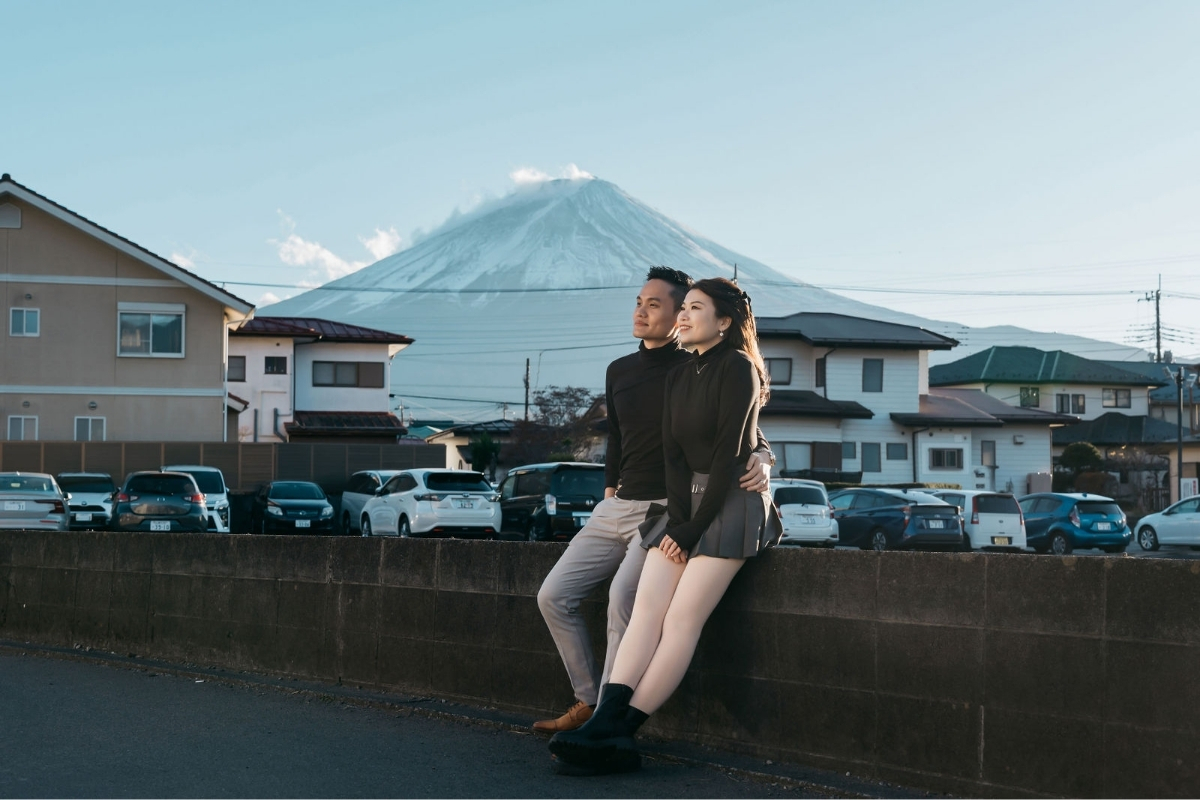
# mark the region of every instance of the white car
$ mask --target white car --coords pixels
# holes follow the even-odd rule
[[[1151,551],[1158,550],[1161,545],[1183,545],[1195,547],[1200,546],[1200,497],[1190,497],[1177,502],[1162,511],[1143,517],[1137,524],[1135,537],[1143,550]]]
[[[783,526],[782,544],[816,545],[834,547],[839,541],[838,522],[834,519],[824,484],[818,481],[802,479],[772,479],[771,484],[772,499],[780,516]]]
[[[208,516],[208,530],[212,532],[229,533],[230,507],[227,487],[221,471],[214,467],[195,465],[168,465],[160,468],[164,472],[183,472],[192,476],[204,497]]]
[[[964,533],[967,538],[964,542],[964,549],[1003,550],[1023,551],[1028,547],[1023,514],[1016,498],[1011,494],[977,490],[938,490],[930,493],[946,502],[959,507],[963,516]]]
[[[400,472],[400,470],[363,470],[351,475],[341,496],[340,506],[341,512],[340,519],[342,533],[348,535],[356,532],[361,533],[360,521],[364,507],[368,501],[372,499],[386,482]]]
[[[373,498],[366,503],[359,517],[360,528],[363,536],[381,535],[416,536],[466,536],[478,538],[494,538],[500,529],[501,513],[499,497],[481,472],[444,469],[415,469],[402,471],[387,481]]]
[[[70,496],[69,503],[70,517],[69,526],[71,530],[104,530],[108,528],[112,514],[113,496],[117,489],[110,475],[103,473],[84,473],[60,473],[56,478],[61,490]]]

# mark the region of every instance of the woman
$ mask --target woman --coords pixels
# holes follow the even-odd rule
[[[577,730],[554,735],[549,749],[565,764],[598,772],[636,770],[641,763],[632,735],[670,696],[685,676],[704,624],[745,560],[777,541],[782,529],[767,493],[746,492],[737,485],[747,459],[756,448],[759,410],[768,397],[768,379],[759,346],[749,297],[730,280],[719,278],[698,281],[688,294],[678,317],[680,343],[694,353],[693,359],[674,369],[667,377],[663,427],[668,497],[666,513],[643,523],[643,546],[649,550],[638,586],[632,617],[591,720]]]

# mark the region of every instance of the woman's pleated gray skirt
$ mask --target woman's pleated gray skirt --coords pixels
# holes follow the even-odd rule
[[[722,558],[748,558],[777,543],[782,535],[782,524],[767,492],[753,492],[742,489],[739,484],[740,473],[734,479],[728,490],[721,510],[689,553],[689,557],[700,555]],[[640,527],[642,534],[642,547],[648,549],[656,547],[667,532],[668,517],[661,505],[653,505],[645,521]],[[709,475],[701,473],[692,473],[691,513],[695,514],[703,497]]]

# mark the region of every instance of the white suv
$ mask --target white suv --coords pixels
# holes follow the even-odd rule
[[[364,506],[359,519],[362,535],[435,536],[469,536],[479,538],[495,538],[501,523],[500,497],[480,472],[444,469],[404,470],[390,478]]]
[[[975,490],[937,490],[929,493],[948,503],[959,507],[963,516],[964,526],[964,549],[1008,550],[1023,551],[1028,547],[1023,514],[1017,501],[1012,494]]]
[[[227,487],[221,471],[214,467],[195,465],[167,465],[160,468],[162,471],[181,472],[191,475],[205,498],[205,503],[208,515],[208,531],[229,533],[230,507]]]
[[[771,496],[783,524],[782,544],[803,544],[833,547],[839,543],[839,528],[837,520],[833,518],[825,486],[820,481],[801,479],[771,479]]]

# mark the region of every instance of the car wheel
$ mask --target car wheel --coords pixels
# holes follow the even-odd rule
[[[962,535],[962,541],[960,549],[965,552],[970,552],[973,548],[970,536],[968,532],[964,531]]]
[[[351,535],[353,531],[351,518],[348,512],[344,512],[341,519],[341,524],[343,535]]]
[[[888,546],[886,535],[882,529],[877,529],[871,533],[870,544],[870,549],[879,552],[887,550]]]
[[[373,534],[369,516],[364,516],[360,525],[362,537],[371,537]]]
[[[1073,549],[1072,544],[1068,536],[1062,532],[1054,532],[1051,537],[1049,547],[1050,552],[1056,555],[1067,555],[1071,553]]]
[[[398,536],[404,538],[408,538],[412,536],[411,526],[407,517],[402,516],[399,521],[398,526]]]
[[[1156,532],[1152,527],[1147,525],[1142,527],[1138,533],[1138,541],[1141,548],[1145,551],[1157,551],[1160,546]]]

